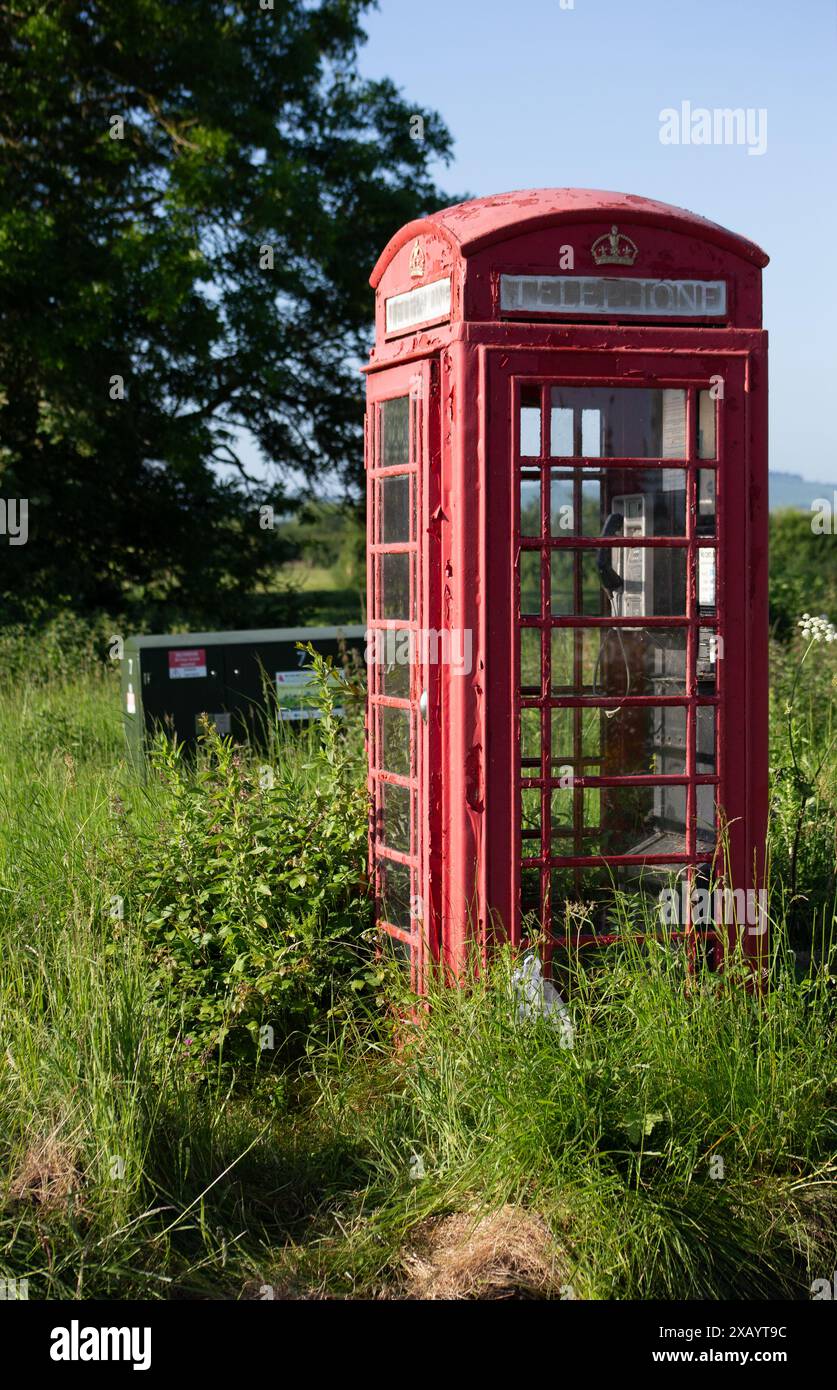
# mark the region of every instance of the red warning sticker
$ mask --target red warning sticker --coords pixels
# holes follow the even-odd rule
[[[206,657],[206,650],[202,648],[192,649],[172,649],[168,651],[169,678],[205,678],[207,674]]]

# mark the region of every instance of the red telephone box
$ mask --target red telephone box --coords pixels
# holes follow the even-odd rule
[[[756,958],[766,945],[762,883],[767,804],[767,342],[761,326],[761,271],[767,255],[745,238],[681,209],[631,195],[551,188],[474,200],[407,224],[393,237],[374,268],[376,339],[367,373],[370,858],[380,924],[410,959],[418,987],[431,957],[462,969],[470,943],[505,937],[517,943],[539,925],[553,948],[647,932],[647,898],[663,905],[670,930],[720,957],[735,938]]]

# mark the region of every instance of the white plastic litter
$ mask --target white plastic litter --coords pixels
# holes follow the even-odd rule
[[[544,979],[540,958],[535,952],[527,952],[513,972],[511,978],[513,993],[518,1000],[517,1021],[521,1022],[538,1017],[547,1018],[560,1032],[560,1046],[572,1049],[574,1043],[574,1027],[568,1007],[550,981]]]
[[[410,1158],[410,1179],[417,1182],[426,1176],[425,1164],[421,1155],[413,1151]]]

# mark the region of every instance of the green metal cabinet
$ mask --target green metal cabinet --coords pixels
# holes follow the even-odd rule
[[[311,643],[325,657],[331,656],[338,666],[343,660],[364,662],[365,628],[359,626],[205,632],[140,636],[126,638],[122,665],[121,708],[129,747],[138,758],[143,754],[146,735],[159,725],[187,746],[195,743],[200,716],[207,713],[221,733],[259,740],[265,709],[265,681],[275,691],[282,719],[304,724],[311,716],[305,669],[309,657],[297,649],[297,642]]]

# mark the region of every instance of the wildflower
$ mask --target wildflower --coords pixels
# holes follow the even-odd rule
[[[829,621],[825,615],[815,616],[805,613],[797,624],[801,630],[803,638],[812,642],[819,642],[824,641],[830,644],[837,640],[837,627]]]

